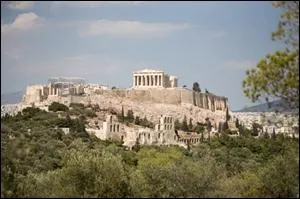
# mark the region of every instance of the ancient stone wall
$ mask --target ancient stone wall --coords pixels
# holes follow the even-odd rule
[[[83,96],[68,96],[66,97],[49,95],[46,101],[40,102],[39,93],[34,86],[26,93],[31,95],[25,95],[24,98],[29,99],[25,102],[36,102],[35,105],[49,105],[54,101],[68,105],[71,103],[93,104],[97,104],[102,108],[112,108],[121,111],[123,105],[125,114],[129,109],[133,110],[134,114],[142,118],[147,117],[148,120],[156,122],[160,115],[168,114],[181,121],[182,121],[185,115],[189,121],[190,117],[194,123],[199,122],[205,122],[206,117],[214,119],[213,123],[217,123],[225,120],[225,116],[227,105],[227,98],[217,96],[210,94],[200,93],[196,93],[190,90],[182,88],[173,88],[151,89],[144,90],[134,89],[116,89],[102,90],[98,94],[94,94]]]

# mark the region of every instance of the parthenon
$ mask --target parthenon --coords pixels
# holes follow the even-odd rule
[[[157,70],[145,69],[143,70],[133,72],[133,88],[160,88],[177,87],[178,81],[178,79],[174,76],[170,76],[162,71]]]

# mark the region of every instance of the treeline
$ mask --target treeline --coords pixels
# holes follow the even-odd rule
[[[71,115],[81,116],[86,117],[97,117],[96,112],[100,110],[99,106],[98,104],[94,105],[84,106],[84,104],[78,103],[71,103],[69,107],[63,104],[56,102],[52,102],[50,106],[48,108],[49,111],[58,112],[65,112]]]
[[[122,106],[122,110],[121,113],[117,113],[117,117],[119,122],[124,123],[127,125],[132,124],[140,125],[141,126],[151,128],[153,129],[155,126],[155,124],[150,121],[145,117],[143,118],[138,117],[140,116],[135,116],[134,118],[134,114],[133,111],[129,109],[126,116],[124,114],[124,110]]]
[[[137,152],[126,150],[119,142],[102,141],[93,136],[80,134],[80,129],[74,130],[66,135],[59,129],[55,129],[58,113],[42,111],[34,108],[26,108],[18,116],[1,118],[1,197],[156,197],[297,197],[299,193],[299,146],[298,139],[291,139],[276,135],[271,139],[256,139],[251,136],[244,136],[233,138],[223,134],[219,137],[204,141],[198,146],[192,146],[188,149],[175,146],[167,147],[141,147]]]

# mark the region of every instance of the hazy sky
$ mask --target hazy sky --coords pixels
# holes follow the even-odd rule
[[[216,94],[228,97],[231,109],[236,110],[251,104],[242,91],[242,81],[245,76],[246,69],[254,67],[257,62],[268,53],[280,49],[280,44],[271,41],[271,32],[275,30],[279,19],[280,10],[273,8],[269,2],[145,2],[141,1],[131,2],[99,2],[79,1],[75,2],[16,2],[12,4],[1,5],[1,93],[16,91],[23,89],[29,84],[35,84],[46,83],[49,77],[62,76],[83,77],[89,82],[105,84],[110,86],[125,87],[130,87],[132,83],[132,71],[147,68],[164,70],[167,74],[178,76],[180,86],[187,85],[190,89],[195,81],[199,82],[201,89],[206,89]]]

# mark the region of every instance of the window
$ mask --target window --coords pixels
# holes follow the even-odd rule
[[[117,125],[117,132],[119,132],[119,125]]]
[[[113,132],[115,132],[116,128],[115,130],[116,125],[114,123],[113,128]]]
[[[150,132],[148,135],[148,139],[150,140]]]
[[[112,125],[110,125],[110,132],[112,132]]]
[[[159,132],[158,137],[160,140],[160,134]]]

